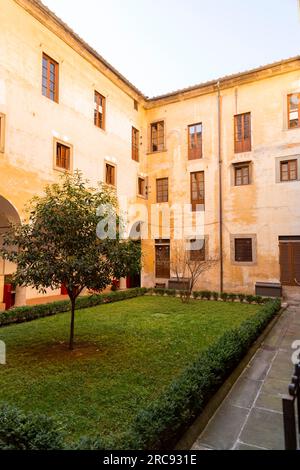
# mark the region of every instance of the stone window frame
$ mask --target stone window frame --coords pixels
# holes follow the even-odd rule
[[[257,235],[255,234],[248,234],[242,233],[244,234],[230,234],[230,253],[231,263],[232,265],[241,266],[252,266],[257,264]],[[252,240],[252,261],[247,261],[249,262],[243,261],[236,261],[235,258],[235,239],[239,239],[240,238],[251,238]]]
[[[104,175],[103,180],[106,185],[114,189],[118,188],[117,187],[117,164],[107,159],[105,159],[104,162]],[[107,183],[106,180],[106,165],[111,165],[109,166],[114,167],[114,184]]]
[[[73,174],[73,145],[66,141],[54,137],[53,140],[53,169],[60,172]],[[67,169],[57,166],[56,162],[57,154],[57,144],[61,144],[65,146],[70,148],[70,165],[69,169]]]
[[[285,184],[289,184],[294,183],[298,181],[300,181],[300,154],[295,154],[297,155],[289,155],[278,157],[276,157],[275,162],[275,181],[276,183]],[[290,160],[297,160],[297,178],[296,180],[282,181],[281,178],[281,173],[280,171],[281,163]]]

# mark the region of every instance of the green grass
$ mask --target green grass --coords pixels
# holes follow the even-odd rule
[[[192,301],[188,304],[182,304],[180,299],[147,296],[77,311],[75,327],[76,349],[71,353],[67,348],[70,314],[62,314],[0,329],[0,339],[7,343],[7,365],[0,367],[0,402],[7,402],[27,411],[37,411],[52,415],[62,423],[71,442],[82,435],[110,435],[121,437],[138,411],[159,395],[166,386],[204,349],[219,338],[225,331],[237,326],[248,317],[256,313],[261,307],[254,305],[208,301]]]

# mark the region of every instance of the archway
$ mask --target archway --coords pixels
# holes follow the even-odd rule
[[[0,195],[0,247],[3,243],[3,236],[10,226],[10,224],[20,224],[21,222],[20,217],[16,209],[7,199]],[[6,304],[4,302],[4,287],[8,281],[10,275],[14,273],[15,269],[15,265],[7,260],[3,260],[0,256],[0,310],[4,310],[6,308]],[[16,295],[16,305],[24,304],[26,302],[25,295],[25,289],[17,288]]]

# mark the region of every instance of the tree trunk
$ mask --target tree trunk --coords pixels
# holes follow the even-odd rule
[[[75,314],[75,303],[76,299],[75,298],[71,298],[71,319],[70,332],[69,349],[72,350],[74,349],[74,332]]]

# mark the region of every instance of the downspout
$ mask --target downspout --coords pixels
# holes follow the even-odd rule
[[[218,94],[218,152],[219,174],[219,246],[220,268],[220,292],[223,292],[223,273],[224,275],[223,266],[223,204],[222,181],[222,155],[221,132],[221,100],[220,87],[220,83],[218,80],[217,84]]]

